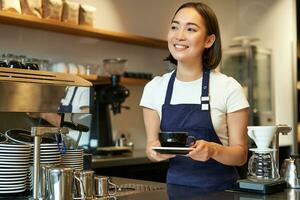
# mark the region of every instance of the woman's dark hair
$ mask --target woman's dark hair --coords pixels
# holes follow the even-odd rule
[[[210,7],[205,4],[198,2],[190,2],[184,4],[178,8],[178,9],[175,13],[173,19],[175,16],[181,9],[186,8],[194,8],[203,18],[204,19],[207,32],[207,35],[211,35],[214,34],[215,36],[215,40],[213,44],[210,48],[204,50],[203,57],[203,66],[206,68],[211,69],[215,69],[218,65],[220,62],[222,57],[220,32],[217,18],[214,12]],[[169,56],[164,60],[169,61],[173,64],[177,65],[177,61],[170,53]]]

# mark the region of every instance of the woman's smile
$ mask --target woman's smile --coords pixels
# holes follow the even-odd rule
[[[188,45],[178,44],[174,44],[174,47],[176,51],[182,51],[190,47]]]

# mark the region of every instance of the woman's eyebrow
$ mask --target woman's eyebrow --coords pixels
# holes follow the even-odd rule
[[[201,27],[197,24],[192,22],[188,22],[187,25],[193,25],[200,28]],[[173,20],[172,23],[179,24],[180,24],[179,21],[177,21]]]
[[[186,24],[189,25],[193,25],[199,28],[201,27],[199,25],[195,23],[190,22]]]

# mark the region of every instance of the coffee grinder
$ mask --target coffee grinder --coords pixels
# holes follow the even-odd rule
[[[280,178],[279,171],[279,133],[285,135],[292,130],[290,126],[284,125],[279,125],[277,126],[248,126],[248,135],[256,144],[257,148],[249,148],[253,153],[249,160],[248,165],[248,170],[247,179],[238,180],[236,186],[236,190],[266,194],[281,191],[287,186],[284,180]]]
[[[110,77],[110,81],[105,84],[94,85],[92,95],[91,101],[92,109],[92,117],[91,132],[90,141],[97,141],[97,144],[91,145],[91,150],[97,153],[96,151],[97,147],[106,147],[113,146],[112,131],[110,109],[114,115],[121,113],[122,108],[129,109],[129,107],[123,106],[121,105],[129,95],[130,93],[128,89],[121,85],[120,86],[121,74],[123,73],[124,67],[126,60],[122,59],[107,59],[103,61],[104,65],[104,69],[109,73]]]

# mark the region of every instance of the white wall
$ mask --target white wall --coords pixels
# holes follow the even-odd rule
[[[273,77],[275,89],[275,102],[276,124],[287,124],[293,127],[294,123],[294,118],[293,113],[298,111],[293,110],[293,92],[297,92],[293,86],[292,72],[295,64],[296,55],[295,57],[296,50],[295,46],[297,41],[296,34],[296,13],[295,2],[292,0],[238,0],[239,20],[238,27],[240,35],[248,35],[260,38],[259,46],[271,49],[272,51],[272,59]],[[286,136],[280,136],[280,145],[290,145],[293,141],[293,134],[296,134],[296,130],[294,133]]]
[[[293,0],[205,0],[215,11],[219,20],[222,37],[223,47],[228,46],[232,37],[242,35],[249,35],[261,37],[260,46],[270,48],[274,51],[273,61],[275,70],[275,95],[277,122],[291,124],[293,120],[292,113],[292,107],[286,102],[291,102],[291,42],[295,40],[293,33],[295,26],[292,12],[293,6]],[[94,39],[74,36],[5,25],[0,25],[0,53],[5,52],[17,53],[42,58],[48,58],[54,61],[61,61],[79,63],[100,63],[103,58],[122,57],[128,59],[128,70],[161,74],[165,72],[163,59],[169,53],[165,50]],[[175,10],[185,1],[181,0],[108,0],[74,0],[83,3],[87,3],[97,7],[95,27],[156,38],[165,39],[171,19]],[[132,110],[123,110],[122,114],[114,116],[112,120],[114,128],[114,133],[121,132],[129,133],[137,148],[145,147],[145,135],[141,110],[138,105],[142,92],[143,86],[130,86],[131,95],[124,104],[130,106]],[[288,140],[282,140],[282,144],[290,144]]]

